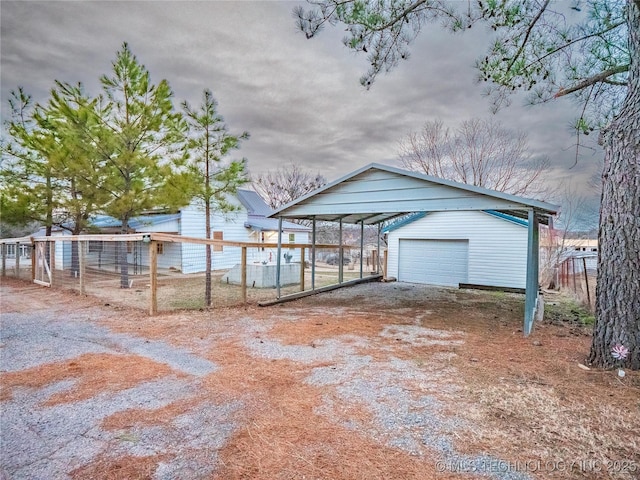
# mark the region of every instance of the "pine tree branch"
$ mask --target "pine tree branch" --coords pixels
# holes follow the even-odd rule
[[[529,25],[523,41],[518,50],[507,67],[506,72],[509,72],[525,48],[531,33],[534,27],[541,17],[549,4],[551,0],[546,0],[540,9],[536,16]]]
[[[619,27],[625,24],[625,21],[620,21],[601,31],[597,32],[578,38],[558,47],[542,56],[536,59],[527,65],[526,65],[525,69],[529,69],[534,63],[538,63],[545,59],[566,48],[572,45],[594,37],[602,35]]]
[[[604,82],[609,77],[616,74],[626,72],[630,69],[628,64],[626,65],[620,65],[604,71],[585,79],[571,87],[565,88],[561,88],[554,96],[554,98],[565,96],[600,82]]]

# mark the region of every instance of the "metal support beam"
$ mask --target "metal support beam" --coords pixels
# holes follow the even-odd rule
[[[311,289],[315,291],[315,280],[316,258],[316,220],[313,216],[312,223],[312,240],[311,263]]]
[[[534,210],[529,210],[528,215],[528,238],[527,261],[526,295],[525,302],[524,326],[523,330],[525,337],[531,333],[533,327],[533,323],[538,305],[539,278],[539,225],[537,217]]]
[[[381,246],[381,223],[378,224],[377,253],[377,260],[376,273],[380,275],[381,269],[381,254],[380,250]]]
[[[344,259],[343,240],[343,224],[342,217],[339,221],[339,245],[338,264],[339,268],[338,273],[338,284],[343,282]]]
[[[361,220],[360,239],[360,266],[359,277],[363,279],[363,262],[364,240],[364,220]]]
[[[276,297],[279,299],[281,295],[280,294],[281,287],[280,278],[281,261],[282,243],[282,225],[283,221],[282,217],[278,217],[278,239],[277,244],[276,277],[276,285],[277,293]]]

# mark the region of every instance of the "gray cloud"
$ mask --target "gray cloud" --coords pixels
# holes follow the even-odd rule
[[[341,28],[330,28],[317,38],[309,41],[296,31],[291,15],[294,2],[215,2],[211,1],[153,2],[15,2],[1,2],[1,71],[2,117],[6,120],[8,92],[20,85],[42,102],[55,79],[72,82],[83,81],[91,93],[98,93],[100,74],[109,73],[110,64],[123,41],[128,41],[141,62],[149,68],[153,80],[168,79],[178,102],[185,99],[197,106],[204,88],[210,88],[220,103],[220,110],[233,132],[248,130],[252,138],[244,143],[239,155],[247,157],[253,174],[293,161],[315,171],[320,170],[330,181],[370,162],[396,163],[397,142],[410,131],[418,129],[426,120],[438,118],[452,124],[474,116],[489,116],[489,101],[482,96],[483,86],[475,83],[474,62],[490,43],[490,33],[478,28],[461,35],[451,35],[436,25],[428,25],[414,45],[411,58],[388,75],[381,76],[370,91],[365,91],[357,81],[367,67],[365,58],[346,50],[341,43]],[[575,161],[569,125],[577,110],[568,100],[527,109],[520,98],[496,116],[508,126],[528,132],[532,153],[552,158],[554,178],[571,177],[587,190],[588,179],[597,168],[601,150],[588,151],[577,167],[567,170]]]

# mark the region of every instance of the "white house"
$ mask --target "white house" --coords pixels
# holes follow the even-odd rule
[[[493,211],[447,211],[443,212],[424,212],[410,216],[405,220],[390,225],[383,230],[388,236],[388,275],[396,277],[400,281],[457,287],[460,283],[479,286],[525,289],[526,285],[527,259],[527,221],[516,217]]]
[[[272,243],[277,241],[278,219],[266,218],[271,210],[257,193],[249,190],[239,190],[232,200],[238,209],[231,213],[222,214],[215,211],[211,216],[212,238],[216,240],[262,243]],[[147,214],[133,218],[129,223],[131,233],[161,232],[181,235],[186,237],[205,238],[205,209],[194,202],[176,213]],[[185,242],[163,242],[158,245],[158,268],[191,273],[203,272],[205,268],[205,245]],[[241,251],[239,247],[213,246],[212,263],[214,270],[229,269],[241,262]],[[89,242],[87,263],[97,265],[104,259],[116,258],[115,243]],[[290,222],[283,222],[283,243],[307,243],[309,239],[309,228],[299,224]],[[148,246],[131,241],[127,246],[128,263],[135,268],[149,266]],[[276,248],[260,247],[247,248],[247,263],[275,262]],[[121,224],[118,220],[108,216],[99,216],[91,223],[103,232],[120,233]],[[286,249],[283,253],[292,256],[291,261],[300,261],[300,249]]]

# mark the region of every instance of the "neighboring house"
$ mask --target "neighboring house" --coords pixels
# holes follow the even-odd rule
[[[272,211],[257,193],[247,190],[239,190],[236,196],[230,200],[236,205],[237,210],[228,214],[213,213],[211,217],[212,239],[242,242],[269,243],[277,242],[278,219],[265,218]],[[129,223],[129,233],[160,232],[205,239],[205,219],[204,208],[194,202],[176,213],[152,213],[132,218]],[[158,246],[158,268],[191,273],[203,272],[205,268],[205,245],[183,242],[160,242]],[[229,269],[241,262],[241,248],[214,246],[212,250],[212,265],[214,270]],[[89,242],[87,264],[100,266],[107,259],[117,259],[116,242]],[[127,261],[133,268],[131,273],[135,273],[137,267],[149,267],[148,246],[139,242],[128,242],[127,247]],[[308,243],[310,228],[286,220],[283,224],[283,243]],[[273,248],[248,247],[247,252],[247,263],[275,262],[277,249]],[[121,233],[121,222],[113,217],[102,215],[92,220],[92,226],[104,233]],[[293,262],[300,262],[300,249],[284,249],[283,254],[291,254]],[[68,262],[70,262],[71,252],[69,247]]]
[[[510,215],[493,211],[446,211],[415,214],[388,226],[382,231],[388,234],[388,255],[387,274],[401,281],[448,286],[463,284],[524,289],[526,284],[528,230],[526,221]]]

